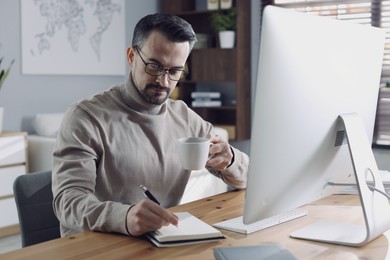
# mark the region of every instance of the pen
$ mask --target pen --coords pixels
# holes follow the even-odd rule
[[[142,185],[140,185],[140,187],[143,191],[145,196],[146,197],[154,202],[159,205],[161,204],[158,201],[146,187]],[[178,227],[178,225],[174,225],[177,227]]]
[[[161,204],[158,201],[145,186],[141,185],[140,184],[140,188],[143,190],[145,197],[146,197],[159,205]]]

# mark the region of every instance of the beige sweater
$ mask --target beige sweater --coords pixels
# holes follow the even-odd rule
[[[184,170],[181,166],[176,153],[176,140],[181,137],[192,136],[206,136],[212,129],[212,125],[202,119],[181,101],[168,100],[162,105],[152,105],[143,101],[130,79],[126,82],[104,92],[72,105],[65,114],[57,139],[54,151],[53,170],[53,180],[54,210],[61,223],[61,232],[63,236],[87,229],[97,231],[127,233],[125,221],[127,212],[131,204],[134,204],[145,198],[139,186],[144,185],[158,198],[162,206],[169,207],[179,204],[190,175],[190,171]],[[234,188],[246,188],[246,176],[249,160],[247,155],[233,148],[235,161],[227,170],[220,172],[210,169],[208,170]]]

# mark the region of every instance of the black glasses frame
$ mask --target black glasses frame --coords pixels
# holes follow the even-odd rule
[[[156,77],[163,75],[167,73],[169,79],[173,81],[178,81],[184,78],[187,73],[185,69],[170,68],[168,69],[157,63],[149,63],[144,60],[141,54],[140,48],[136,45],[134,46],[133,46],[136,50],[139,56],[145,65],[145,73],[152,76],[158,76]],[[176,73],[180,73],[178,78],[170,78]]]

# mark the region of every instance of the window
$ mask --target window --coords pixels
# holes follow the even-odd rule
[[[371,25],[377,27],[383,28],[386,32],[385,54],[384,56],[382,74],[382,83],[390,82],[390,0],[374,0],[370,1],[364,0],[290,0],[275,0],[271,1],[267,0],[262,0],[262,6],[273,4],[281,7],[294,9],[296,10],[313,14],[326,16],[341,20],[348,20],[359,23]]]

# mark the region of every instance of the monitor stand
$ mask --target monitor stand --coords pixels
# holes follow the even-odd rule
[[[351,246],[362,246],[390,229],[390,210],[389,201],[384,195],[370,189],[366,182],[366,176],[371,174],[374,181],[372,185],[380,191],[385,192],[384,188],[372,150],[363,124],[360,118],[357,114],[344,114],[339,117],[343,123],[347,138],[353,166],[356,178],[357,186],[363,212],[365,223],[361,225],[326,220],[317,222],[304,228],[291,233],[290,237]]]

